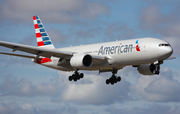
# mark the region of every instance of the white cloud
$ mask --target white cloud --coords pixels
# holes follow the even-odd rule
[[[114,85],[106,85],[105,81],[107,77],[100,76],[94,75],[90,75],[86,73],[84,78],[78,82],[74,83],[72,82],[68,82],[63,90],[63,93],[62,98],[64,101],[68,101],[85,104],[108,104],[116,102],[122,102],[128,99],[129,98],[128,93],[129,89],[129,83],[124,80],[121,81],[121,82]]]
[[[4,96],[11,96],[9,95],[25,97],[46,96],[49,96],[52,100],[54,102],[58,102],[63,101],[68,102],[72,102],[84,104],[110,104],[116,102],[123,102],[132,98],[128,95],[130,83],[124,80],[121,81],[121,82],[114,85],[106,85],[105,80],[111,76],[106,77],[95,75],[90,75],[86,73],[85,74],[85,78],[81,79],[80,81],[74,82],[69,82],[68,77],[68,76],[72,74],[73,73],[63,72],[59,72],[59,75],[55,83],[43,83],[35,85],[27,79],[25,78],[18,80],[15,77],[9,76],[2,80],[2,82],[0,86],[0,93]]]
[[[22,107],[25,111],[26,110],[28,109],[28,110],[32,109],[32,105],[28,103],[24,104],[23,103]]]
[[[178,80],[173,79],[172,71],[170,69],[166,68],[161,68],[161,74],[158,76],[145,77],[145,76],[140,77],[135,85],[131,85],[130,90],[133,92],[130,94],[134,94],[138,99],[142,99],[150,101],[163,102],[180,102],[180,83]]]

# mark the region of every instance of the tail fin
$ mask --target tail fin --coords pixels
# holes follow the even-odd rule
[[[37,41],[37,46],[40,47],[44,48],[55,49],[55,48],[50,38],[43,25],[38,15],[34,16],[33,17],[35,30]]]

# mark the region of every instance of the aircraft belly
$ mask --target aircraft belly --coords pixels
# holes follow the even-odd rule
[[[52,68],[57,70],[66,71],[74,71],[74,70],[70,65],[66,65],[58,66],[53,63],[53,62],[49,62],[47,63],[39,64],[50,68]]]

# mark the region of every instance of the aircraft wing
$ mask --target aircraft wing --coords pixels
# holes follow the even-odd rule
[[[0,54],[9,55],[14,56],[27,58],[34,59],[35,57],[36,56],[26,55],[16,54],[12,53],[8,53],[0,52]]]
[[[91,55],[93,59],[93,64],[96,65],[102,64],[106,62],[108,60],[106,59],[110,59],[108,57],[104,56],[95,56]]]
[[[49,58],[52,56],[57,57],[63,57],[72,56],[73,54],[72,52],[53,50],[42,48],[32,46],[20,44],[13,43],[2,41],[0,41],[0,46],[1,46],[13,49],[12,52],[13,50],[13,52],[17,50],[25,52],[39,56],[43,56]]]
[[[7,48],[11,48],[13,52],[19,50],[17,51],[21,51],[25,52],[39,56],[41,56],[49,58],[52,56],[60,58],[68,58],[72,56],[73,56],[73,52],[61,51],[57,50],[53,50],[42,48],[26,45],[14,43],[2,41],[0,41],[0,46],[7,47]],[[93,60],[93,64],[101,64],[105,62],[108,58],[103,56],[94,56],[92,55]],[[35,58],[35,56],[24,55],[18,54],[8,53],[0,52],[0,54],[10,55],[15,56],[29,58]]]

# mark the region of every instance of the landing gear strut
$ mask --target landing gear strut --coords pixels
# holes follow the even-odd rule
[[[70,75],[69,77],[69,81],[75,80],[74,81],[80,80],[79,79],[84,77],[84,74],[83,73],[79,73],[78,70],[78,68],[71,77]]]
[[[110,84],[113,85],[113,84],[121,81],[121,77],[119,75],[118,77],[114,75],[117,74],[118,69],[117,71],[117,69],[113,69],[112,72],[112,76],[108,79],[106,80],[106,84],[112,83]]]

